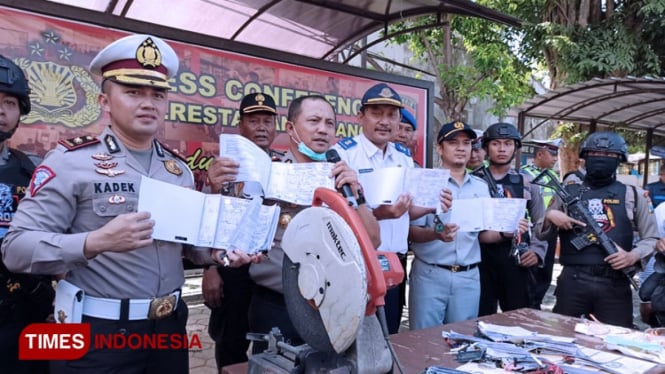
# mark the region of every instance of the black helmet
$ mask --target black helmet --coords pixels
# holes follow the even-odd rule
[[[487,148],[490,141],[494,139],[511,139],[515,140],[516,145],[516,149],[520,149],[522,144],[521,140],[521,136],[518,131],[516,127],[512,124],[499,122],[491,125],[486,129],[482,136],[482,147]]]
[[[30,98],[29,96],[30,92],[27,81],[23,72],[14,62],[0,55],[0,91],[18,98],[20,111],[21,115],[25,115],[29,113],[31,109]]]
[[[601,151],[619,154],[621,162],[627,162],[628,158],[628,147],[622,136],[612,132],[596,132],[589,135],[585,140],[580,148],[579,157],[582,158],[586,158],[586,154],[590,151]]]

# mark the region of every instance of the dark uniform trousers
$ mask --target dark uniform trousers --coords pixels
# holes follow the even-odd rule
[[[252,294],[249,311],[249,324],[251,332],[266,334],[270,332],[273,327],[278,327],[286,342],[292,345],[297,346],[305,343],[304,342],[292,323],[288,313],[283,294],[259,285],[255,285]],[[256,354],[264,352],[268,347],[267,342],[260,342],[254,341],[252,347],[252,353]]]
[[[605,265],[566,265],[557,280],[557,287],[555,292],[556,302],[553,312],[575,317],[592,314],[599,320],[605,323],[632,328],[633,324],[632,307],[632,294],[629,281],[623,273]]]
[[[512,248],[512,240],[507,239],[497,243],[481,244],[481,261],[479,268],[481,287],[479,306],[479,316],[489,315],[497,312],[498,305],[503,312],[530,306],[534,297],[533,292],[535,283],[535,279],[531,269],[519,266],[515,257],[511,256]],[[494,197],[502,197],[524,198],[525,194],[524,176],[520,174],[513,174],[509,173],[495,183],[501,186],[503,191],[496,196],[490,188],[490,194]],[[522,234],[522,240],[526,243],[530,243],[529,234]],[[480,169],[476,175],[488,181]]]
[[[481,244],[481,256],[482,260],[479,266],[481,293],[479,305],[479,316],[489,315],[497,313],[497,305],[504,312],[529,306],[530,302],[529,292],[533,283],[529,269],[516,264],[514,257],[510,256],[511,242],[507,241],[500,243],[495,243],[486,247]]]
[[[181,298],[175,311],[171,316],[157,320],[135,320],[131,321],[109,320],[83,316],[82,322],[91,324],[91,347],[87,354],[79,360],[65,361],[52,361],[50,370],[54,374],[121,374],[142,374],[189,373],[189,362],[188,345],[183,345],[182,349],[135,349],[128,347],[121,349],[100,349],[95,347],[95,336],[101,334],[106,336],[116,334],[122,334],[128,337],[133,334],[143,335],[162,334],[185,336],[188,311],[186,303]]]
[[[250,341],[246,339],[246,335],[249,331],[248,315],[252,292],[253,282],[249,274],[249,264],[238,268],[223,267],[219,265],[217,269],[224,282],[223,287],[224,296],[220,307],[211,309],[210,322],[208,330],[211,337],[215,342],[215,358],[219,368],[237,363],[248,361],[247,353]]]

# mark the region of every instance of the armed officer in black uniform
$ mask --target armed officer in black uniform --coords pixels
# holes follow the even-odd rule
[[[0,243],[6,234],[18,205],[19,200],[23,198],[35,166],[25,154],[18,150],[10,148],[6,143],[16,131],[21,115],[27,115],[31,109],[28,83],[21,69],[10,60],[0,55]],[[47,372],[47,363],[41,362],[18,361],[18,336],[23,328],[32,322],[45,322],[52,309],[54,291],[49,277],[45,276],[18,274],[10,273],[2,261],[0,264],[0,361],[5,373],[40,373]]]
[[[543,264],[546,251],[546,243],[529,236],[528,220],[523,219],[518,232],[504,232],[481,239],[481,262],[479,267],[481,284],[481,291],[479,307],[479,316],[497,313],[497,305],[504,311],[508,311],[529,306],[535,282],[529,268]],[[489,166],[476,169],[473,174],[482,178],[488,183],[492,198],[523,198],[527,200],[527,212],[531,221],[535,222],[543,216],[545,210],[539,186],[530,183],[531,178],[510,167],[517,151],[521,146],[521,136],[514,125],[507,123],[495,123],[487,128],[483,135],[482,146],[487,152]]]
[[[553,312],[571,316],[592,315],[602,322],[627,327],[633,327],[632,300],[629,278],[620,270],[636,265],[640,268],[653,253],[658,236],[657,226],[644,190],[616,181],[616,170],[620,163],[627,161],[628,148],[623,138],[616,133],[598,132],[590,135],[581,146],[580,153],[586,164],[586,174],[581,184],[569,184],[564,187],[570,195],[579,197],[597,223],[616,246],[616,253],[610,255],[597,244],[592,244],[578,250],[571,243],[577,236],[573,228],[585,224],[566,215],[566,207],[559,196],[555,197],[543,220],[537,223],[536,233],[543,240],[559,232],[560,240],[560,262],[564,267],[558,279],[555,294],[557,299]],[[641,239],[633,246],[633,235],[634,227]]]

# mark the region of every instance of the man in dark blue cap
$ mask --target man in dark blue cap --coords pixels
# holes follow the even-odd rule
[[[416,149],[417,142],[415,137],[416,133],[417,123],[415,117],[405,108],[400,108],[401,119],[398,128],[393,139],[393,142],[400,144],[409,150],[411,157],[414,157]]]
[[[410,275],[409,310],[409,324],[411,329],[421,329],[471,319],[477,317],[480,297],[480,278],[478,266],[481,260],[479,235],[486,235],[485,232],[457,232],[458,226],[454,224],[438,225],[433,212],[411,222],[409,236],[414,254]],[[472,199],[490,197],[487,185],[483,180],[467,172],[465,167],[470,157],[473,140],[477,138],[474,130],[467,124],[458,121],[448,123],[442,126],[437,137],[436,151],[440,157],[442,167],[451,171],[448,186],[455,199]],[[443,216],[444,221],[450,219]]]

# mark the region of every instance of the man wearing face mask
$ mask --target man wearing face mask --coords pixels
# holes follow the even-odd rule
[[[289,317],[283,295],[282,278],[282,265],[284,257],[281,242],[285,230],[292,218],[306,207],[277,201],[280,206],[280,218],[272,249],[261,262],[250,266],[249,273],[255,284],[249,308],[249,327],[251,332],[267,334],[274,327],[278,327],[284,337],[295,346],[303,343]],[[333,106],[322,96],[315,95],[298,97],[290,103],[287,116],[286,131],[290,139],[289,149],[282,158],[282,162],[293,163],[318,162],[326,160],[325,154],[335,136],[336,120]],[[359,190],[357,175],[345,162],[341,161],[335,164],[332,170],[336,188],[348,183],[354,192]],[[379,243],[379,226],[371,212],[361,198],[357,212],[375,246]],[[231,159],[221,157],[217,173],[219,180],[229,183],[234,182],[240,165]],[[268,347],[266,342],[253,342],[253,353],[260,353]]]
[[[577,251],[570,242],[576,237],[573,227],[584,224],[568,216],[560,198],[555,196],[543,219],[538,222],[536,232],[539,238],[546,240],[558,232],[560,239],[560,263],[564,266],[555,289],[556,301],[553,312],[576,317],[592,315],[604,323],[628,327],[633,327],[632,298],[629,280],[621,270],[633,265],[642,267],[653,252],[659,235],[656,223],[650,208],[650,201],[642,189],[630,187],[616,180],[616,170],[620,163],[627,161],[628,149],[623,138],[616,133],[598,132],[590,135],[581,146],[580,155],[586,162],[586,174],[581,184],[569,184],[564,187],[570,195],[579,197],[616,247],[617,252],[608,256],[599,245],[590,245]],[[641,239],[633,245],[633,230],[638,231]]]

